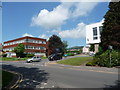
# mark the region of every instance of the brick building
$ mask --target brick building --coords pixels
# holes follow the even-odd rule
[[[9,53],[8,57],[12,57],[15,56],[15,53],[12,52],[17,45],[21,43],[24,44],[25,48],[25,53],[29,54],[33,54],[41,56],[45,56],[46,51],[47,47],[47,43],[46,39],[37,38],[33,37],[26,36],[24,37],[19,38],[12,40],[11,40],[4,42],[3,47],[3,51],[7,52],[8,55]]]

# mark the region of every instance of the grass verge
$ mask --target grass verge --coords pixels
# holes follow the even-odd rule
[[[41,57],[41,59],[47,59],[47,57]]]
[[[2,73],[2,88],[10,84],[11,81],[13,80],[14,74],[11,73],[3,70],[0,70]]]
[[[68,65],[79,66],[93,60],[93,57],[77,57],[73,58],[70,58],[65,60],[57,61],[58,64],[63,64]]]
[[[14,61],[23,60],[27,60],[29,58],[20,58],[8,57],[1,57],[0,60],[5,61]]]
[[[23,61],[29,59],[27,58],[21,58],[9,57],[0,57],[0,60],[3,61]],[[47,57],[40,57],[43,59],[47,59]]]

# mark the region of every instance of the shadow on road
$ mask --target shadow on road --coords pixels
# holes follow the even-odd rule
[[[45,70],[40,70],[37,68],[31,68],[21,67],[17,67],[10,65],[2,65],[2,68],[8,70],[17,72],[22,74],[23,76],[23,81],[20,83],[19,88],[40,88],[41,83],[43,82],[47,82],[49,74],[44,71]]]
[[[102,90],[119,90],[120,88],[120,80],[116,80],[118,81],[115,81],[115,85],[105,85],[105,88]]]

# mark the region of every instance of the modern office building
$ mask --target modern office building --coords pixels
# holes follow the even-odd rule
[[[10,57],[15,56],[15,53],[12,52],[17,45],[21,43],[24,44],[25,48],[25,53],[38,55],[43,56],[45,56],[47,45],[46,46],[47,42],[46,44],[46,39],[37,38],[33,37],[26,36],[24,37],[19,38],[12,40],[11,40],[4,42],[3,47],[3,51],[7,52],[9,58]]]
[[[93,44],[95,48],[95,53],[98,52],[99,43],[101,42],[101,38],[100,40],[102,28],[103,24],[102,26],[103,20],[100,22],[91,24],[86,26],[86,44],[89,45]]]

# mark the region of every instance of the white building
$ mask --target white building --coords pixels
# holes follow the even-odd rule
[[[100,36],[102,35],[100,34],[102,30],[102,28],[103,24],[102,26],[103,20],[100,22],[91,24],[86,26],[86,44],[89,45],[93,44],[95,47],[95,53],[98,52],[99,43],[101,42]]]
[[[91,46],[84,46],[82,50],[82,51],[84,54],[88,54],[89,52],[89,47]]]

